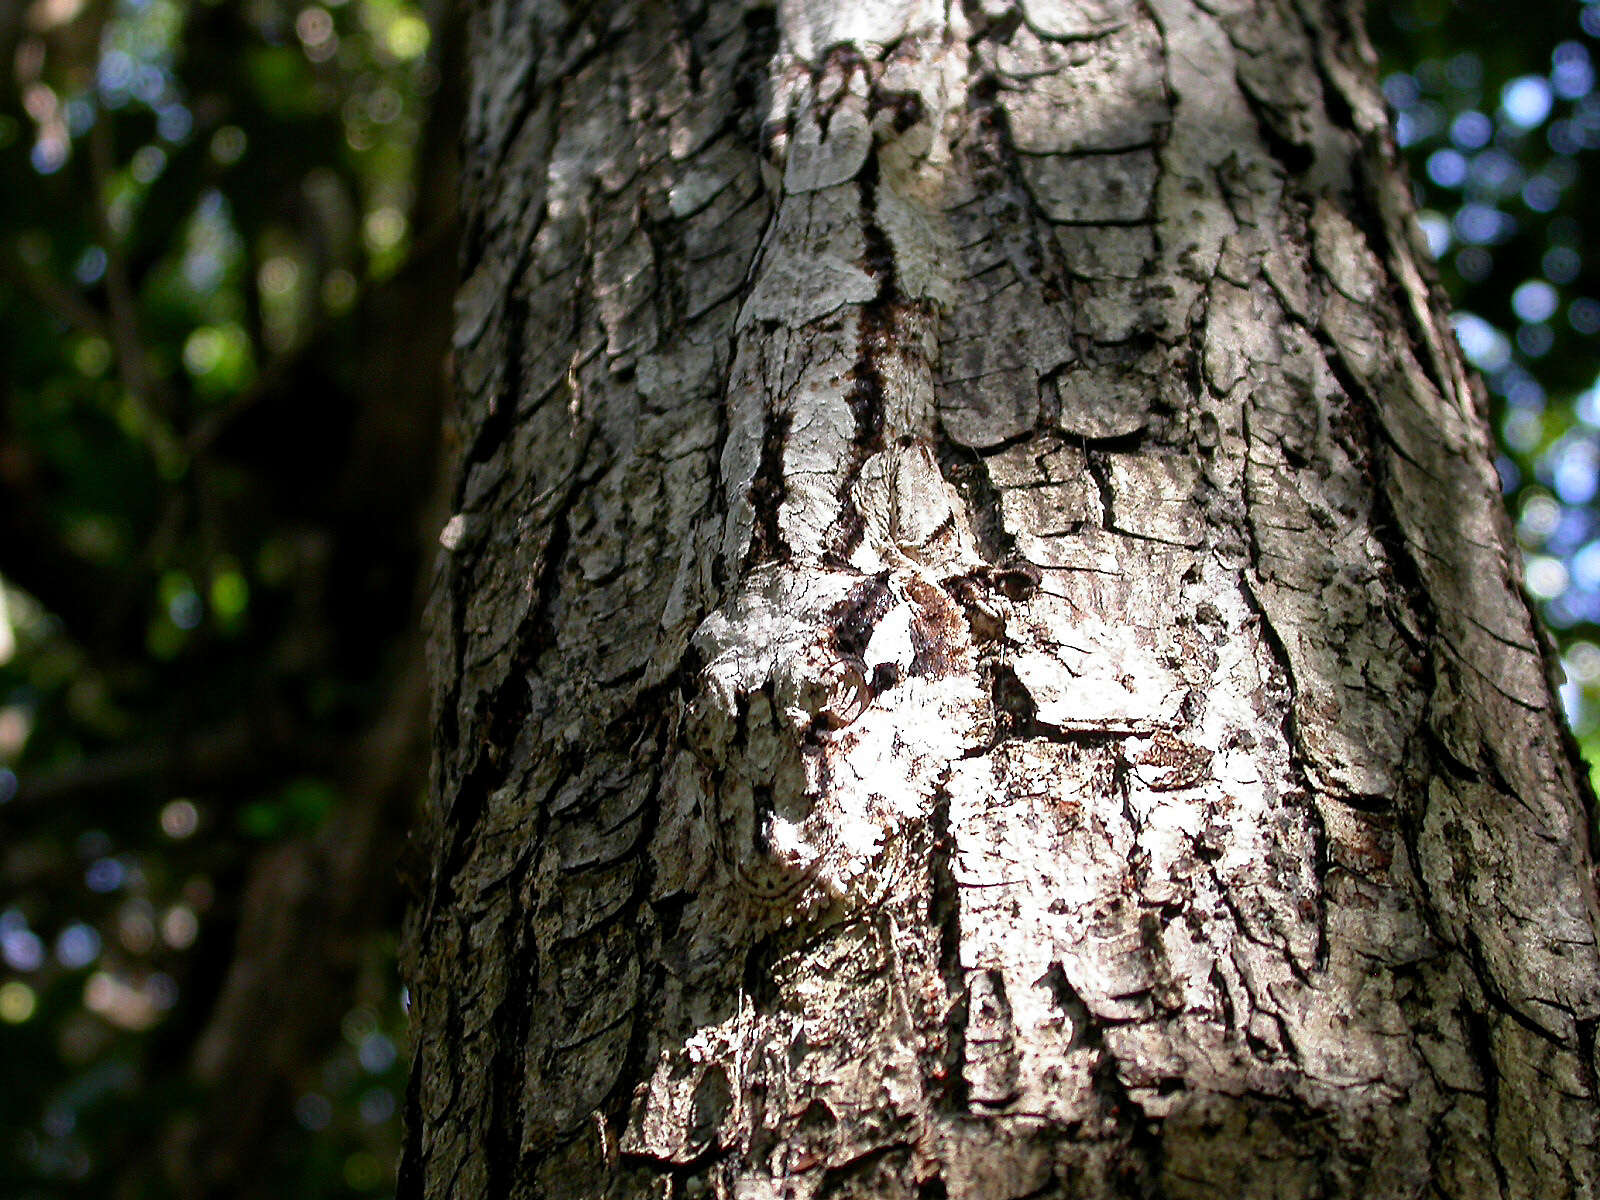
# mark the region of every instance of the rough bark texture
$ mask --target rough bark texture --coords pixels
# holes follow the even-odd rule
[[[417,1040],[404,1197],[1537,1197],[1594,1195],[1600,1170],[1595,1044],[1600,988],[1588,814],[1502,514],[1481,411],[1427,278],[1362,32],[1334,0],[688,0],[590,5],[486,0],[476,15],[475,81],[467,139],[469,249],[456,338],[468,447],[438,595],[434,861],[410,937]]]

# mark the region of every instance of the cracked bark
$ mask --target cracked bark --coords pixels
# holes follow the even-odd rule
[[[1333,0],[917,0],[562,4],[492,0],[479,6],[467,151],[468,243],[456,341],[468,453],[435,602],[434,870],[408,932],[416,1044],[403,1197],[1586,1196],[1600,1172],[1594,1033],[1600,990],[1587,786],[1551,696],[1552,661],[1525,602],[1488,452],[1480,389],[1464,373],[1420,251],[1360,25]]]

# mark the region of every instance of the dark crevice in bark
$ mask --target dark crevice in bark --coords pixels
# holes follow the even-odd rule
[[[1291,178],[1305,174],[1314,165],[1316,156],[1312,147],[1293,138],[1276,106],[1256,92],[1243,78],[1238,77],[1239,90],[1256,121],[1257,131],[1269,153],[1280,163]]]
[[[425,1191],[424,1144],[425,1119],[421,1102],[422,1083],[424,1072],[424,1056],[417,1052],[408,1074],[403,1105],[403,1149],[398,1163],[395,1200],[423,1200]]]
[[[745,11],[742,20],[745,41],[733,70],[733,89],[737,102],[729,122],[750,122],[742,141],[748,143],[759,136],[765,142],[764,131],[756,124],[767,67],[778,45],[777,16],[775,6],[764,6]],[[782,442],[787,433],[787,425],[777,430],[769,423],[757,477],[769,487],[776,487],[777,495],[771,498],[764,527],[762,503],[753,494],[750,501],[755,505],[757,531],[751,535],[770,538],[770,552],[776,557],[784,543],[777,533],[777,511],[782,499]],[[716,432],[707,456],[711,465],[710,478],[720,480],[720,467],[729,432],[730,391],[740,335],[730,330],[716,407]],[[703,520],[713,525],[727,513],[727,498],[723,486],[710,489]],[[734,582],[728,578],[730,565],[718,554],[710,565],[713,588],[724,590]],[[732,300],[734,312],[741,311],[755,283],[755,273],[749,270]],[[758,248],[765,245],[778,207],[770,204],[762,232],[755,243]],[[744,566],[753,565],[758,551],[753,541]],[[768,439],[776,435],[778,445],[769,451]],[[707,602],[714,605],[719,598],[711,597]],[[750,202],[759,202],[759,193]]]
[[[834,646],[842,656],[858,659],[863,655],[877,624],[896,602],[889,584],[893,572],[886,569],[855,586],[850,595],[827,610],[826,615]]]
[[[1485,1013],[1462,1004],[1457,1011],[1467,1035],[1467,1049],[1477,1067],[1483,1082],[1483,1096],[1487,1111],[1487,1144],[1484,1148],[1493,1165],[1499,1196],[1512,1194],[1498,1146],[1499,1100],[1499,1071],[1489,1019]]]
[[[922,96],[916,91],[899,91],[874,87],[868,99],[868,119],[871,124],[879,114],[886,112],[890,113],[889,126],[895,134],[903,134],[924,119],[927,110]],[[885,59],[891,58],[891,51],[885,50]]]
[[[701,32],[706,22],[706,13],[704,7],[682,0],[673,0],[671,7],[677,30],[686,49],[684,72],[690,95],[699,95],[703,88],[704,57],[701,51]]]
[[[1010,665],[1004,662],[996,662],[989,665],[991,702],[993,707],[996,743],[1008,740],[1042,737],[1041,725],[1037,718],[1037,706],[1031,694]]]
[[[687,263],[681,222],[660,211],[661,195],[645,195],[638,204],[635,215],[637,227],[649,244],[651,253],[649,269],[656,281],[651,293],[661,307],[660,326],[665,329],[685,327],[688,323],[689,293],[686,269],[674,269]],[[647,343],[625,354],[648,354],[653,347]],[[631,364],[626,368],[629,380],[634,377],[635,366]]]
[[[491,1017],[494,1034],[489,1065],[489,1108],[485,1138],[485,1168],[488,1196],[512,1196],[522,1160],[523,1095],[528,1068],[527,1050],[540,969],[533,925],[515,904],[510,906],[497,940],[502,944],[507,963],[505,995]],[[521,894],[530,864],[529,857],[518,862],[504,885]],[[543,828],[530,844],[536,847],[543,842]]]
[[[942,1041],[933,1039],[932,1062],[924,1062],[923,1092],[932,1096],[937,1109],[946,1112],[965,1112],[967,1104],[967,1084],[963,1071],[967,997],[960,957],[962,940],[960,888],[955,876],[955,840],[951,826],[951,798],[946,781],[935,790],[930,820],[931,841],[929,859],[929,925],[938,932],[939,972],[944,987],[946,1010]]]
[[[1049,990],[1054,1005],[1070,1022],[1073,1032],[1069,1045],[1070,1049],[1084,1048],[1100,1049],[1104,1042],[1103,1033],[1083,998],[1072,984],[1059,960],[1050,964],[1040,982]]]
[[[564,503],[557,508],[535,586],[535,598],[515,637],[517,650],[503,680],[479,714],[474,735],[479,748],[473,765],[459,782],[448,810],[451,844],[439,862],[434,894],[437,905],[467,860],[470,845],[490,795],[503,783],[517,739],[527,726],[533,702],[527,681],[542,650],[554,640],[548,615],[560,587],[560,576],[570,548],[570,504]],[[573,489],[582,470],[575,470]]]
[[[1114,494],[1111,486],[1106,462],[1102,456],[1093,452],[1085,454],[1085,463],[1086,469],[1095,485],[1102,511],[1102,525],[1108,530],[1116,530],[1116,520],[1114,504]]]
[[[614,1138],[620,1138],[628,1119],[636,1082],[648,1076],[651,1023],[646,1019],[657,1003],[666,982],[666,966],[661,960],[660,944],[671,933],[662,931],[668,920],[661,907],[650,904],[656,881],[655,858],[645,850],[656,837],[661,815],[661,792],[674,746],[673,729],[677,716],[693,689],[699,672],[699,655],[691,646],[675,671],[659,684],[642,690],[634,699],[627,713],[613,722],[607,737],[631,743],[635,760],[656,765],[644,804],[640,831],[628,854],[640,863],[629,898],[606,923],[619,922],[632,930],[634,951],[640,965],[638,987],[633,1005],[634,1023],[616,1082],[602,1107]],[[625,738],[628,729],[653,723],[655,730],[642,729],[636,738]],[[671,915],[681,919],[681,905]]]
[[[936,458],[943,479],[954,488],[963,501],[979,554],[991,565],[1016,560],[1015,540],[1005,529],[999,492],[994,486],[980,455],[951,441],[947,435],[940,438],[936,450]]]
[[[1320,807],[1309,792],[1296,798],[1309,826],[1311,842],[1311,872],[1316,888],[1315,897],[1304,902],[1314,905],[1316,941],[1313,951],[1313,969],[1319,973],[1326,968],[1329,958],[1328,917],[1329,906],[1325,892],[1331,862],[1329,834]],[[1293,955],[1288,957],[1292,968],[1298,970]]]
[[[1020,9],[1013,8],[992,19],[983,4],[976,0],[962,0],[962,9],[974,32],[967,43],[974,48],[987,41],[1003,44],[1008,43],[1023,23],[1024,17]],[[998,81],[992,76],[983,77],[998,86]]]
[[[1431,724],[1424,722],[1417,731],[1417,736],[1432,768],[1442,768],[1445,774],[1453,779],[1466,782],[1482,782],[1482,773],[1477,767],[1461,760]],[[1427,692],[1431,694],[1433,682],[1431,674],[1422,681]]]
[[[875,296],[858,308],[857,357],[849,373],[851,383],[845,398],[854,423],[852,460],[841,474],[836,490],[844,515],[830,547],[830,556],[847,561],[864,536],[865,523],[851,494],[867,459],[885,448],[885,397],[884,358],[896,350],[897,320],[902,300],[896,272],[893,247],[877,216],[878,161],[875,152],[868,154],[858,179],[863,249],[860,266],[878,284]]]
[[[1150,1117],[1139,1103],[1131,1097],[1120,1076],[1118,1059],[1103,1044],[1093,1074],[1093,1083],[1109,1115],[1127,1140],[1127,1154],[1120,1156],[1114,1170],[1114,1182],[1120,1194],[1128,1200],[1157,1200],[1162,1190],[1160,1185],[1165,1147],[1161,1121]]]
[[[1069,152],[1055,151],[1038,151],[1014,150],[1015,154],[1019,160],[1033,159],[1038,160],[1057,158],[1070,162],[1082,159],[1111,158],[1138,151],[1157,149],[1161,143],[1159,139],[1153,139],[1105,147],[1087,146],[1076,148]],[[1097,218],[1092,221],[1086,221],[1081,224],[1099,226],[1116,222]],[[1135,223],[1147,225],[1152,224],[1151,217],[1138,218]],[[1055,224],[1074,224],[1067,221],[1056,221]]]
[[[1575,1027],[1579,1050],[1580,1065],[1590,1099],[1600,1098],[1600,1066],[1596,1062],[1596,1034],[1600,1024],[1600,1018],[1591,1017],[1575,1020]]]
[[[1073,1025],[1072,1049],[1083,1048],[1097,1053],[1092,1082],[1110,1121],[1127,1139],[1130,1153],[1119,1162],[1116,1182],[1120,1194],[1132,1200],[1152,1200],[1160,1194],[1159,1184],[1164,1152],[1160,1120],[1152,1120],[1128,1092],[1120,1076],[1118,1060],[1106,1045],[1101,1021],[1096,1018],[1059,963],[1052,963],[1042,982],[1048,986],[1055,1006]]]
[[[1107,216],[1087,220],[1055,219],[1050,221],[1051,225],[1058,228],[1082,229],[1125,228],[1141,228],[1152,227],[1156,224],[1147,216],[1126,218]],[[1110,346],[1125,344],[1121,341],[1109,340],[1098,344]]]
[[[644,1170],[652,1181],[647,1192],[636,1193],[655,1195],[663,1194],[658,1181],[666,1181],[665,1195],[672,1196],[709,1194],[709,1190],[690,1186],[704,1179],[716,1164],[728,1157],[728,1151],[714,1142],[698,1153],[680,1161],[669,1161],[641,1152],[624,1152],[619,1156],[620,1162]],[[624,1195],[637,1194],[624,1191]]]
[[[455,482],[453,504],[458,512],[463,505],[466,485],[473,466],[489,460],[505,441],[511,431],[525,385],[524,343],[529,313],[528,299],[518,286],[511,286],[505,302],[507,343],[505,376],[487,410],[479,422],[459,468]]]
[[[891,1142],[875,1147],[846,1162],[824,1167],[821,1183],[815,1194],[816,1200],[832,1200],[836,1197],[887,1195],[886,1182],[875,1183],[873,1177],[882,1170],[892,1178],[902,1178],[908,1173],[912,1158],[912,1147],[902,1142]]]
[[[1099,452],[1099,460],[1093,462],[1092,469],[1097,472],[1097,481],[1106,464],[1104,455],[1112,453],[1137,453],[1147,450],[1155,439],[1148,428],[1141,428],[1128,433],[1099,436],[1093,436],[1069,430],[1063,430],[1062,435],[1066,441],[1088,452]]]
[[[1216,993],[1224,1027],[1230,1029],[1239,1029],[1238,1019],[1227,982],[1221,972],[1220,967],[1212,963],[1208,981]],[[1215,861],[1216,855],[1205,851],[1198,843],[1196,847],[1197,856],[1204,861]]]
[[[545,64],[535,59],[529,73],[532,77],[529,86],[520,89],[521,103],[506,124],[506,134],[496,151],[491,173],[497,173],[504,165],[504,154],[516,141],[517,134],[530,113],[537,108],[547,91],[561,88],[565,82],[620,46],[629,32],[626,28],[607,30],[596,17],[604,17],[604,13],[576,8],[577,18],[560,31],[550,31],[548,36],[541,40],[543,45],[557,47],[571,56],[547,70]],[[599,27],[590,31],[592,40],[586,44],[578,34],[585,24]]]
[[[768,414],[756,473],[749,488],[749,498],[754,510],[754,521],[750,545],[742,568],[747,572],[763,562],[786,562],[792,553],[782,534],[779,520],[781,508],[787,492],[783,470],[783,457],[793,416],[785,411]]]
[[[781,996],[775,973],[779,944],[775,934],[767,934],[759,937],[746,949],[741,972],[741,986],[756,1011],[762,1013],[772,1011]]]

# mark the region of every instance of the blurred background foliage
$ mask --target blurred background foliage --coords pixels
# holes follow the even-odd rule
[[[420,572],[439,522],[433,511],[455,249],[453,152],[460,76],[458,23],[440,0],[30,0],[0,6],[0,759],[0,1190],[6,1196],[371,1196],[392,1189],[404,1076],[403,1001],[395,969],[401,839],[426,774],[426,718],[417,623]]]
[[[444,0],[31,0],[0,6],[0,1122],[0,1191],[9,1196],[380,1196],[392,1192],[404,1074],[404,1000],[394,968],[404,830],[426,773],[427,731],[416,615],[434,532],[454,254],[454,140],[462,72],[458,15]],[[1369,12],[1428,239],[1455,304],[1458,338],[1491,389],[1503,480],[1525,553],[1529,589],[1544,607],[1567,664],[1566,702],[1592,762],[1600,757],[1600,255],[1592,241],[1600,110],[1594,65],[1600,1],[1392,0]]]

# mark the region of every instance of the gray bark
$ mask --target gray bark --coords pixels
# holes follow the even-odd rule
[[[1334,0],[781,0],[638,0],[598,6],[487,0],[478,9],[467,152],[468,248],[456,337],[466,454],[436,603],[436,768],[428,831],[434,862],[408,938],[417,1047],[403,1197],[1537,1197],[1594,1195],[1600,1166],[1594,1027],[1600,1004],[1589,802],[1500,506],[1478,385],[1466,377],[1426,269],[1359,20]]]

